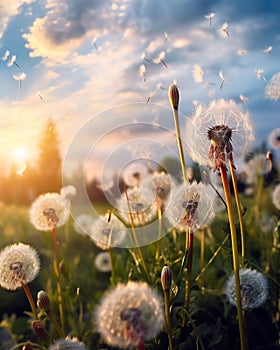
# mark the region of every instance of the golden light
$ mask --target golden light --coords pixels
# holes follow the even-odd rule
[[[27,168],[27,161],[28,153],[25,147],[23,146],[19,146],[15,148],[13,154],[13,159],[16,169],[16,174],[19,175],[23,175]]]

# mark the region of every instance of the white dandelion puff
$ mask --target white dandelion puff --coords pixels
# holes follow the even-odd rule
[[[105,272],[110,272],[112,267],[111,268],[111,263],[110,256],[109,252],[100,252],[96,257],[94,262],[97,269],[98,270],[101,272],[107,273]]]
[[[139,282],[128,282],[128,285],[120,284],[110,291],[105,294],[101,300],[99,305],[96,310],[95,317],[97,329],[108,345],[122,349],[137,347],[145,342],[150,340],[157,336],[163,326],[164,316],[161,298],[155,290],[150,287],[145,283]]]
[[[72,338],[68,336],[64,339],[59,339],[57,340],[52,344],[48,347],[48,350],[87,350],[86,345],[77,338],[74,337]]]
[[[270,146],[274,149],[279,149],[280,147],[280,128],[274,128],[270,133],[268,137],[268,142]]]
[[[248,309],[257,308],[264,304],[268,297],[268,284],[266,279],[264,275],[256,270],[246,269],[240,269],[239,272],[240,281],[241,299],[242,309]],[[235,278],[232,274],[226,282],[226,294],[231,304],[236,305],[236,293]]]
[[[64,225],[68,221],[70,214],[70,203],[65,197],[58,193],[47,193],[39,196],[32,204],[29,211],[30,221],[37,230],[44,231],[48,231],[55,227],[59,227]]]
[[[266,98],[273,100],[275,100],[275,101],[280,99],[280,73],[277,73],[272,76],[272,77],[268,82],[265,88],[265,92]]]
[[[95,219],[91,216],[87,214],[81,214],[74,218],[73,227],[76,233],[85,234],[89,235],[91,231],[91,228],[94,223]]]
[[[148,176],[149,172],[149,170],[145,162],[136,161],[136,162],[129,163],[123,170],[121,173],[121,176],[126,186],[131,187],[137,186],[142,180]]]
[[[9,245],[0,252],[0,285],[4,288],[10,290],[14,290],[22,286],[22,283],[27,283],[33,281],[38,274],[40,267],[40,263],[38,255],[34,248],[28,245],[21,243]]]

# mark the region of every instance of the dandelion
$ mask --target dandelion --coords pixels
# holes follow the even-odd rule
[[[166,55],[165,51],[161,51],[158,56],[152,59],[153,63],[158,64],[162,63],[165,67],[165,68],[169,68],[168,67],[164,60],[165,59],[165,55]]]
[[[215,16],[215,12],[212,12],[206,15],[204,15],[204,18],[208,20],[209,20],[209,25],[211,28],[212,20]]]
[[[0,252],[0,285],[4,288],[10,290],[14,290],[29,282],[33,281],[38,274],[40,267],[40,263],[38,255],[34,248],[28,245],[21,243],[9,245]]]
[[[130,188],[124,193],[122,195],[117,201],[116,206],[118,209],[120,217],[128,224],[131,224],[131,218],[132,218],[134,226],[142,226],[150,222],[156,216],[157,212],[157,206],[154,200],[154,196],[149,193],[148,191],[144,193],[137,187],[133,187],[135,188]]]
[[[82,234],[90,234],[90,232],[91,228],[95,221],[93,217],[87,214],[81,214],[74,218],[73,229],[74,227],[75,232]]]
[[[112,268],[111,263],[110,254],[107,252],[100,252],[96,257],[94,262],[97,269],[98,270],[101,272],[110,272]]]
[[[48,348],[48,350],[87,350],[86,345],[82,342],[78,340],[78,339],[74,337],[72,338],[68,336],[64,339],[60,339],[56,341],[51,345]]]
[[[255,74],[258,80],[259,79],[264,79],[262,80],[267,81],[266,77],[264,75],[264,69],[255,69]]]
[[[266,98],[270,99],[271,100],[279,100],[280,98],[280,73],[277,73],[272,76],[272,77],[268,82],[265,88],[265,92]]]
[[[148,196],[151,197],[155,198],[156,203],[159,208],[162,207],[168,196],[170,192],[172,184],[172,180],[171,180],[169,175],[163,172],[159,173],[160,172],[155,172],[150,176],[140,182],[139,188],[141,193],[148,193]]]
[[[274,149],[279,149],[280,147],[280,128],[276,128],[272,130],[268,137],[268,142],[270,146]]]
[[[148,176],[148,169],[145,163],[141,162],[132,162],[125,167],[121,175],[126,186],[131,187],[138,186],[141,181]]]
[[[172,191],[166,205],[165,214],[172,227],[176,227],[181,230],[185,230],[191,227],[193,231],[200,228],[204,225],[210,224],[214,218],[215,214],[213,204],[215,197],[215,193],[210,185],[206,185],[202,183],[198,183],[195,181],[191,184],[184,184],[179,186]]]
[[[279,211],[280,209],[280,184],[276,185],[272,193],[272,201],[275,206]]]
[[[227,22],[224,22],[222,26],[218,29],[218,31],[222,37],[229,37],[228,26],[229,26]]]
[[[197,83],[199,83],[203,82],[204,71],[202,69],[200,65],[196,64],[194,64],[192,71],[192,76],[194,80]]]
[[[131,347],[139,347],[146,341],[153,339],[160,331],[163,324],[164,317],[161,298],[148,284],[140,282],[128,282],[128,285],[120,284],[103,296],[102,300],[96,310],[95,315],[96,324],[98,331],[102,336],[108,345],[123,349]]]
[[[6,50],[4,54],[1,58],[4,62],[5,61],[10,57],[10,51],[8,50]]]
[[[250,121],[248,112],[244,113],[240,107],[232,100],[218,99],[220,100],[214,100],[207,106],[201,105],[201,108],[197,109],[192,117],[187,120],[186,129],[186,138],[189,149],[190,155],[194,161],[201,165],[205,165],[217,169],[221,166],[225,167],[226,158],[232,160],[233,149],[236,156],[245,155],[248,150],[250,145],[254,138],[252,125]],[[208,138],[209,142],[206,142]]]
[[[106,216],[101,216],[97,219],[96,219],[91,227],[89,234],[90,237],[99,248],[105,250],[111,247],[121,246],[124,241],[126,237],[126,228],[118,218],[114,215],[110,213],[110,217]]]
[[[241,293],[242,309],[248,309],[257,308],[264,304],[268,297],[268,284],[266,279],[264,275],[256,270],[246,269],[240,269],[239,273],[240,277],[240,285]],[[226,283],[226,294],[231,304],[236,305],[235,282],[233,275],[229,277]]]
[[[47,193],[41,195],[33,202],[29,211],[30,220],[36,229],[42,231],[48,231],[55,227],[59,227],[64,225],[68,220],[70,215],[69,202],[64,196],[58,193]]]

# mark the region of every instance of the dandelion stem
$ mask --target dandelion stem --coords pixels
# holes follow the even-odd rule
[[[245,239],[243,222],[242,215],[241,203],[240,201],[239,194],[237,186],[237,182],[235,168],[233,164],[232,160],[229,159],[230,172],[231,174],[234,192],[234,194],[236,201],[237,210],[239,222],[240,231],[241,245],[241,267],[244,267],[245,253]]]
[[[204,271],[203,270],[204,266],[205,250],[205,228],[202,228],[200,231],[201,235],[200,246],[200,265],[201,271]],[[204,283],[204,273],[202,272],[201,274],[201,278],[202,286]]]
[[[162,237],[162,211],[160,206],[158,206],[158,235],[158,239],[156,245],[156,250],[155,259],[157,260],[159,258],[160,254],[160,247],[161,243],[160,241]]]
[[[169,350],[173,350],[172,335],[172,329],[170,315],[170,289],[164,289],[164,295],[165,313],[165,318],[166,328],[168,336],[169,344]]]
[[[186,184],[188,181],[186,174],[186,167],[184,153],[182,145],[182,142],[180,134],[180,127],[179,122],[178,109],[173,108],[173,112],[174,120],[176,135],[177,142],[179,153],[181,166],[183,179],[183,180]]]
[[[188,311],[189,308],[190,298],[191,285],[192,271],[193,251],[193,243],[194,235],[193,230],[190,226],[189,228],[188,237],[188,250],[187,269],[186,287],[185,290],[185,307]]]
[[[113,251],[111,244],[109,247],[109,254],[111,266],[111,281],[112,285],[115,285],[116,284],[115,277],[115,270],[114,266]]]
[[[36,308],[33,297],[32,297],[29,287],[25,282],[21,282],[22,286],[27,297],[32,310],[33,315],[35,320],[38,320],[38,316]]]
[[[149,281],[150,283],[150,275],[148,271],[148,269],[143,256],[141,248],[139,244],[136,232],[133,218],[130,204],[127,192],[125,189],[125,194],[127,202],[129,215],[130,223],[133,236],[134,242],[138,256],[146,276],[148,282]]]
[[[238,252],[237,237],[235,225],[234,213],[231,194],[228,180],[226,168],[223,166],[220,167],[221,179],[223,184],[227,206],[228,215],[230,227],[232,248],[233,264],[234,275],[235,279],[237,312],[239,329],[241,350],[245,350],[246,348],[245,336],[243,320],[243,316],[241,300],[240,280],[239,271],[239,259]]]
[[[59,324],[58,323],[51,310],[47,310],[49,311],[46,311],[46,313],[48,317],[53,324],[56,330],[60,336],[61,338],[65,338],[65,335],[63,330]]]
[[[54,251],[54,270],[56,278],[57,283],[58,303],[60,319],[62,330],[64,329],[64,318],[63,303],[62,292],[59,263],[58,250],[58,242],[57,237],[56,228],[55,225],[52,229],[52,236]]]

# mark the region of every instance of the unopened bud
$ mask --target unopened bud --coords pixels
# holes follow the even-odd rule
[[[178,88],[176,84],[173,84],[169,86],[169,90],[168,91],[170,103],[172,107],[174,110],[178,110],[179,102],[179,92]]]
[[[169,290],[171,288],[172,280],[172,271],[169,266],[164,266],[162,269],[161,275],[161,279],[162,287],[164,290]]]
[[[37,306],[42,310],[46,312],[50,311],[50,306],[51,306],[49,297],[45,291],[42,290],[38,292],[37,297]]]

